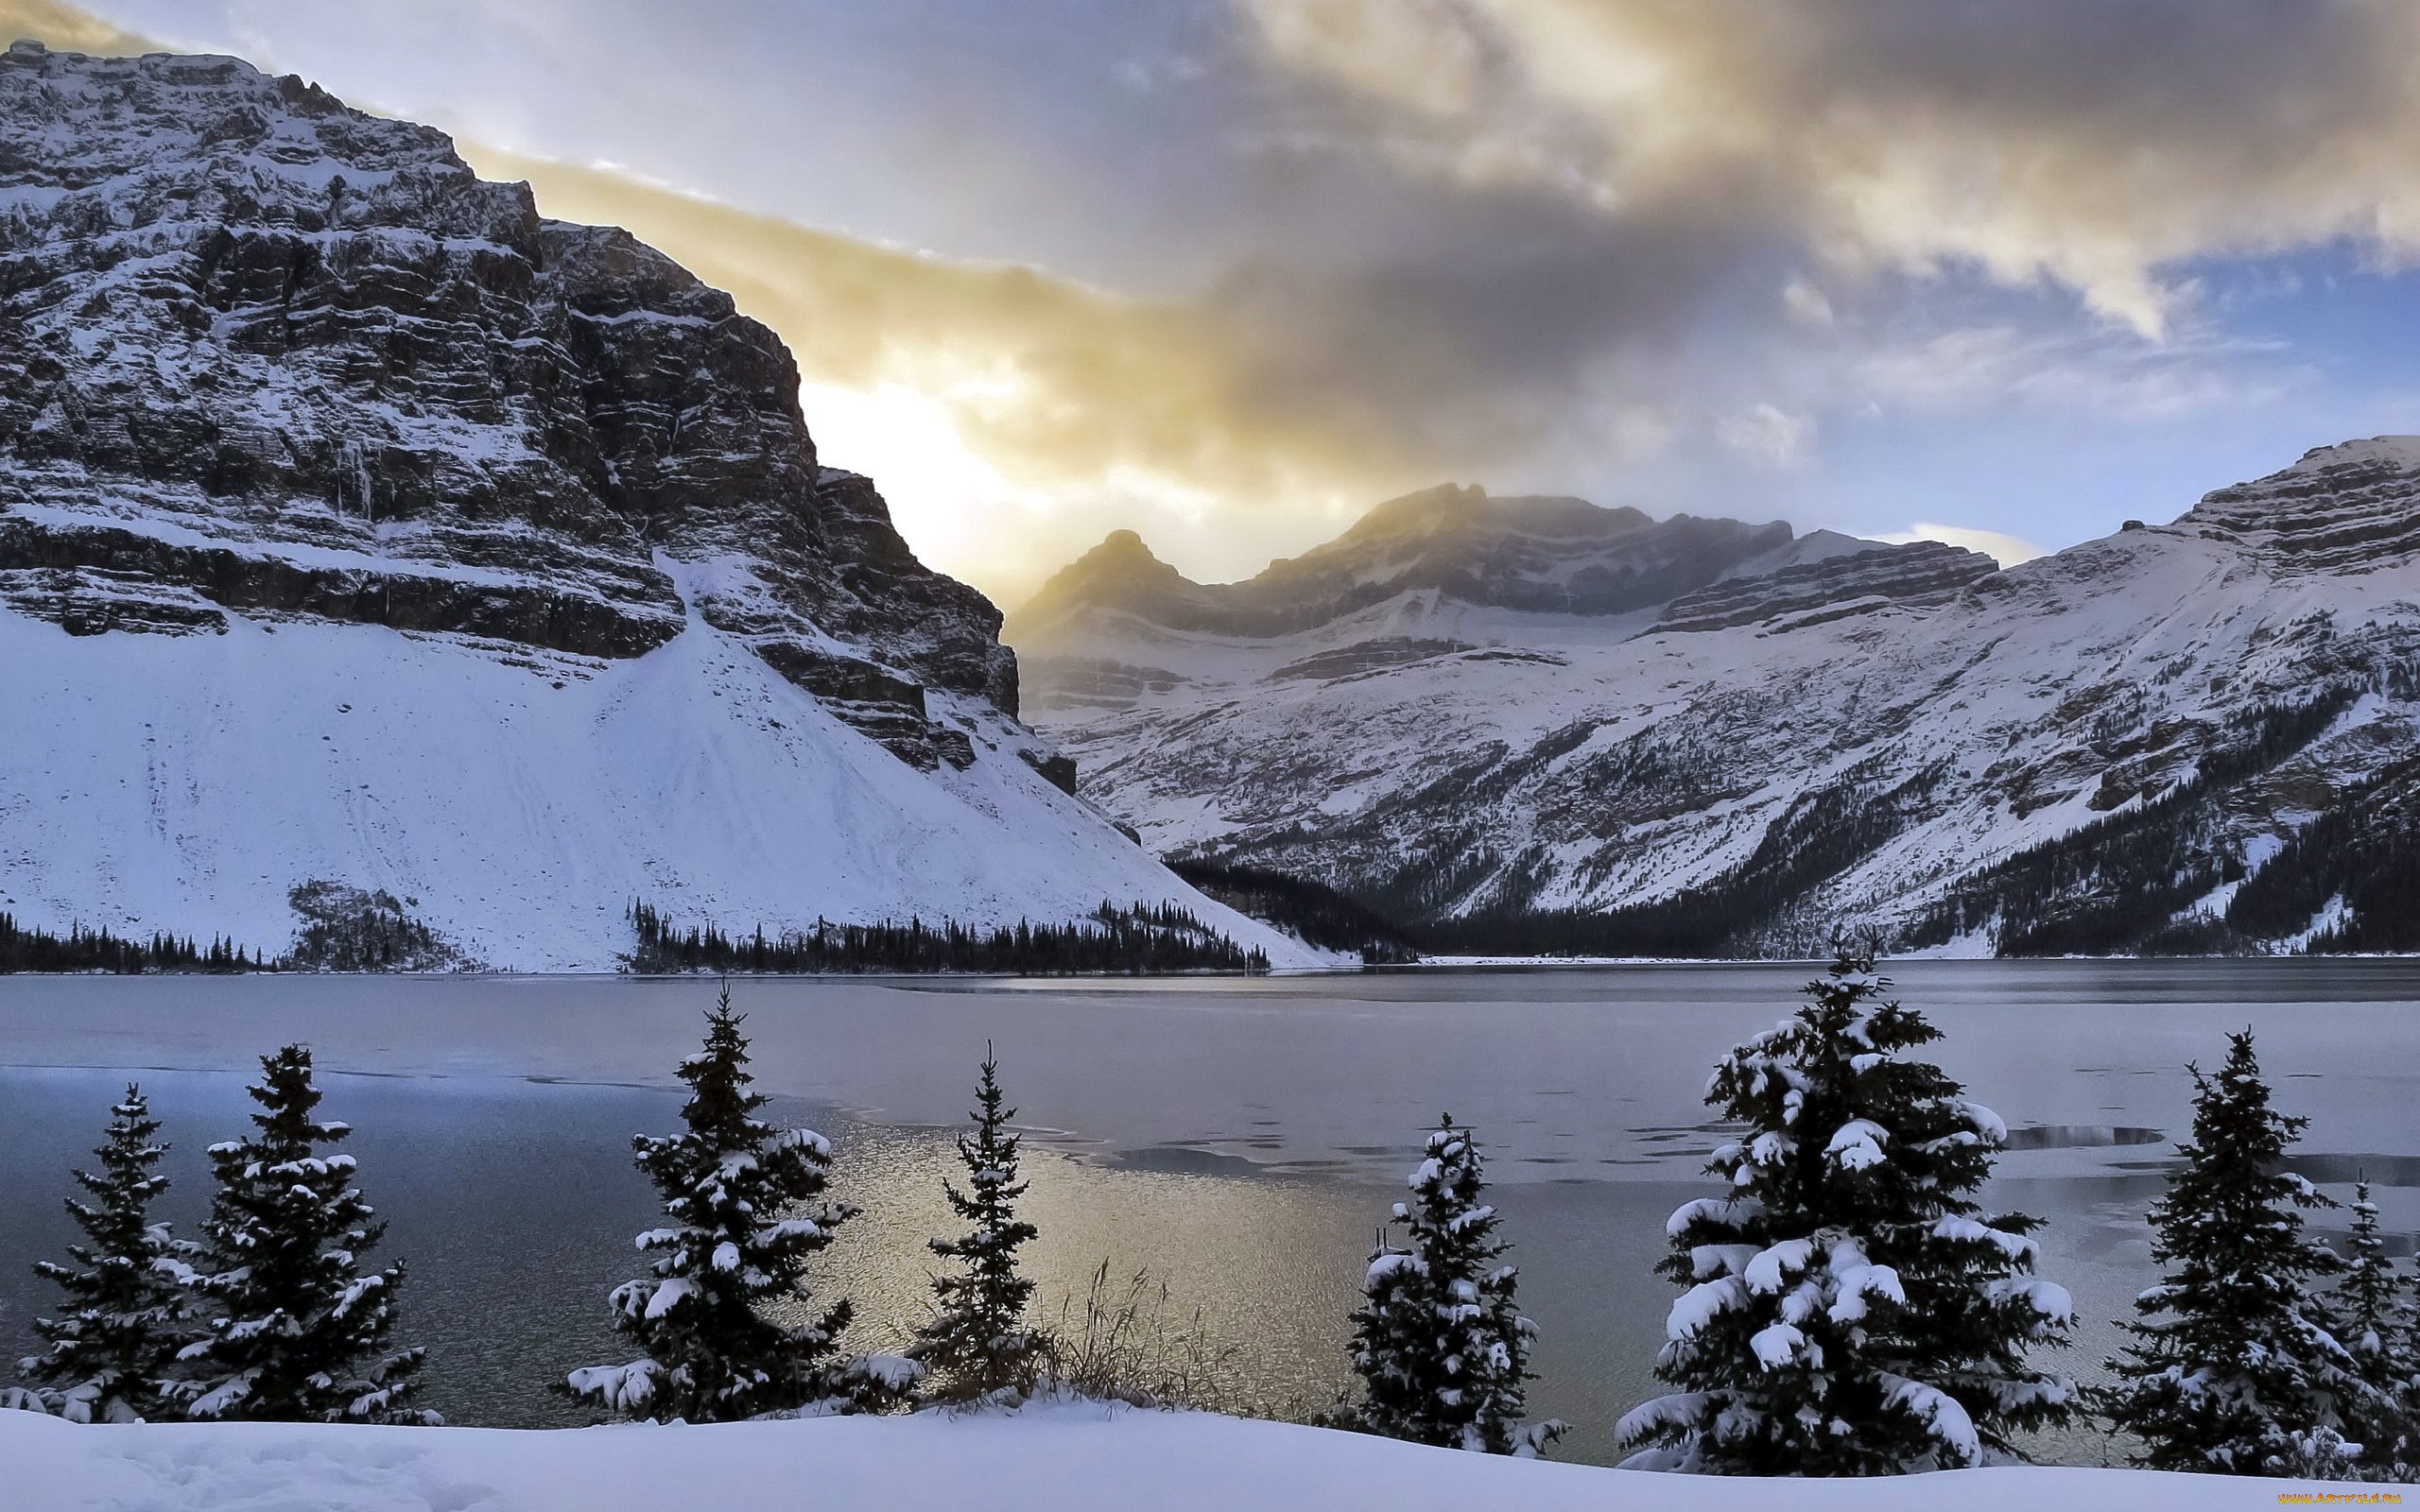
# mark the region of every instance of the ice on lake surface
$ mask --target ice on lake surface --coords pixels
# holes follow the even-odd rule
[[[887,1347],[921,1317],[928,1237],[948,1229],[937,1187],[987,1039],[1029,1135],[1045,1308],[1053,1313],[1104,1257],[1120,1280],[1143,1267],[1170,1289],[1160,1317],[1241,1404],[1316,1407],[1343,1384],[1344,1317],[1369,1243],[1429,1125],[1444,1110],[1478,1126],[1523,1272],[1523,1301],[1544,1329],[1534,1404],[1575,1424],[1572,1457],[1609,1458],[1611,1422],[1644,1395],[1671,1288],[1651,1274],[1669,1209],[1708,1190],[1698,1171],[1716,1136],[1699,1096],[1718,1055],[1790,1010],[1808,967],[1765,964],[1118,981],[737,980],[761,1087],[838,1142],[841,1194],[867,1207],[815,1273],[860,1304],[862,1344]],[[189,1233],[206,1200],[201,1146],[238,1131],[255,1056],[295,1038],[315,1046],[331,1116],[354,1122],[365,1189],[391,1224],[386,1252],[409,1261],[404,1333],[432,1346],[429,1400],[458,1421],[532,1424],[579,1420],[543,1388],[565,1368],[624,1357],[604,1325],[603,1291],[635,1270],[630,1236],[654,1222],[649,1192],[629,1165],[629,1135],[671,1127],[680,1097],[671,1067],[695,1047],[711,983],[610,978],[17,978],[0,985],[0,1361],[31,1344],[27,1320],[55,1295],[27,1270],[69,1237],[58,1202],[124,1079],[144,1081],[176,1144],[165,1212]],[[2420,1224],[2420,961],[1910,962],[1891,967],[1899,996],[1945,1030],[1937,1057],[2012,1126],[1992,1202],[2047,1215],[2045,1273],[2071,1287],[2089,1324],[2067,1367],[2089,1375],[2151,1270],[2143,1214],[2190,1113],[2186,1061],[2219,1059],[2225,1031],[2252,1025],[2282,1108],[2312,1116],[2300,1166],[2341,1196],[2359,1171],[2377,1183],[2398,1251]],[[2097,1463],[2099,1440],[2084,1435],[2045,1448],[2062,1459]]]

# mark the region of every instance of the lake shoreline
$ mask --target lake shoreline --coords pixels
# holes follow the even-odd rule
[[[836,1191],[868,1209],[809,1273],[819,1295],[858,1302],[865,1349],[890,1348],[925,1309],[925,1240],[947,1229],[938,1190],[985,1042],[995,1045],[1037,1177],[1035,1273],[1053,1310],[1104,1260],[1167,1280],[1176,1315],[1200,1314],[1269,1411],[1322,1402],[1343,1382],[1345,1320],[1369,1245],[1441,1110],[1476,1125],[1540,1339],[1534,1407],[1580,1425],[1561,1454],[1609,1460],[1611,1423],[1643,1398],[1673,1288],[1652,1273],[1671,1210],[1710,1191],[1702,1169],[1721,1133],[1698,1097],[1714,1058],[1792,1008],[1804,962],[1519,971],[1344,972],[1250,979],[747,978],[731,983],[776,1114],[834,1138]],[[630,1236],[655,1222],[653,1195],[630,1164],[630,1136],[677,1124],[677,1060],[692,1051],[716,986],[703,978],[446,976],[0,977],[0,1210],[25,1215],[0,1234],[0,1358],[14,1353],[53,1293],[28,1271],[71,1237],[58,1203],[126,1079],[142,1079],[173,1143],[161,1215],[189,1232],[208,1192],[201,1146],[242,1130],[257,1057],[295,1039],[312,1045],[332,1116],[354,1122],[363,1188],[391,1224],[385,1252],[409,1261],[402,1335],[432,1346],[432,1402],[465,1422],[546,1423],[545,1381],[615,1356],[603,1296],[634,1270]],[[2144,1217],[2190,1119],[2187,1061],[2222,1052],[2224,1033],[2254,1022],[2283,1108],[2315,1118],[2302,1150],[2311,1178],[2333,1185],[2367,1169],[2398,1253],[2420,1232],[2420,967],[2407,961],[2278,960],[2267,965],[2169,961],[1890,962],[1897,994],[1945,1030],[1935,1057],[2013,1129],[1985,1201],[2045,1216],[2043,1274],[2073,1290],[2087,1325],[2061,1367],[2089,1377],[2151,1272]],[[2064,1464],[2099,1463],[2099,1436],[2067,1434],[2039,1450]]]

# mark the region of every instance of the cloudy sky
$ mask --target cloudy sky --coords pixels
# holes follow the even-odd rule
[[[1196,577],[1236,577],[1328,537],[1379,498],[1441,480],[1875,535],[1923,533],[2021,556],[2180,512],[2201,493],[2344,438],[2420,428],[2420,9],[2390,0],[94,0],[83,11],[127,33],[306,75],[353,103],[447,128],[483,172],[531,180],[548,214],[623,222],[736,295],[799,352],[808,418],[828,461],[873,473],[921,554],[1010,602],[1112,527],[1130,526]],[[50,0],[0,0],[0,17],[71,43],[78,19]]]

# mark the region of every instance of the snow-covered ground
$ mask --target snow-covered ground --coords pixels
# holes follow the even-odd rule
[[[0,907],[26,926],[229,936],[256,951],[282,952],[295,932],[287,889],[314,878],[391,892],[475,960],[502,971],[610,971],[633,941],[624,910],[648,900],[677,923],[708,922],[729,931],[919,917],[980,925],[1080,917],[1105,902],[1174,901],[1285,968],[1334,961],[1191,891],[1085,801],[1062,793],[1018,756],[1032,735],[982,701],[932,692],[933,712],[968,729],[977,759],[969,769],[918,772],[701,619],[648,655],[615,662],[359,625],[232,620],[224,635],[68,635],[54,624],[0,611],[0,664],[9,668],[0,739]]]
[[[437,1430],[257,1424],[80,1427],[27,1413],[0,1412],[0,1456],[8,1506],[26,1512],[107,1507],[165,1512],[738,1512],[758,1508],[982,1508],[992,1512],[1235,1512],[1259,1508],[1384,1512],[1599,1512],[1609,1507],[1887,1512],[1956,1506],[1967,1512],[2031,1512],[2044,1507],[2163,1512],[2275,1505],[2302,1492],[2341,1504],[2396,1504],[2394,1488],[2089,1469],[2009,1468],[1855,1482],[1684,1478],[1436,1450],[1338,1432],[1213,1416],[1063,1405],[1011,1416],[834,1418],[710,1426],[619,1426],[572,1431]]]

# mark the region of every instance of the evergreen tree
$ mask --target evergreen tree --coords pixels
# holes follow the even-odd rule
[[[1030,1381],[1039,1342],[1024,1319],[1035,1282],[1018,1272],[1016,1250],[1039,1232],[1033,1225],[1017,1219],[1014,1204],[1028,1189],[1019,1178],[1019,1137],[1006,1129],[1016,1109],[1006,1108],[996,1078],[996,1060],[987,1042],[987,1057],[980,1067],[973,1137],[959,1136],[956,1144],[968,1179],[965,1192],[944,1180],[944,1195],[959,1217],[974,1227],[960,1239],[928,1241],[934,1254],[960,1263],[962,1270],[935,1276],[932,1283],[939,1304],[937,1315],[920,1330],[905,1354],[939,1375],[948,1400],[971,1400],[1022,1388]]]
[[[1338,1424],[1419,1444],[1533,1457],[1564,1431],[1560,1422],[1525,1423],[1529,1349],[1538,1331],[1517,1309],[1515,1267],[1496,1263],[1509,1246],[1496,1236],[1498,1215],[1479,1200],[1485,1185],[1478,1142],[1446,1115],[1426,1140],[1426,1160],[1409,1179],[1414,1201],[1394,1206],[1392,1222],[1407,1227],[1407,1244],[1399,1248],[1380,1239],[1367,1274],[1350,1350],[1365,1397],[1338,1410]]]
[[[2352,1261],[2334,1299],[2341,1325],[2340,1340],[2351,1353],[2352,1372],[2369,1391],[2345,1408],[2348,1433],[2361,1445],[2360,1462],[2365,1473],[2398,1480],[2413,1479],[2420,1454],[2411,1416],[2414,1378],[2420,1368],[2414,1355],[2413,1319],[2407,1284],[2386,1258],[2378,1231],[2378,1211],[2366,1179],[2357,1181],[2351,1233]]]
[[[1681,1390],[1635,1408],[1618,1426],[1624,1442],[1650,1446],[1632,1464],[1701,1472],[1766,1475],[1879,1474],[1973,1465],[2014,1452],[2012,1434],[2066,1418],[2072,1386],[2026,1364],[2031,1348],[2065,1344],[2073,1307],[2066,1290],[2033,1276],[2035,1218],[1982,1213],[1974,1199],[2006,1130],[1937,1067],[1907,1054],[1940,1036],[1921,1016],[1883,998],[1872,950],[1836,936],[1833,964],[1791,1018],[1736,1049],[1717,1068],[1705,1100],[1746,1130],[1715,1151],[1708,1172],[1722,1177],[1727,1194],[1685,1204],[1667,1224],[1672,1249],[1657,1269],[1686,1290],[1672,1306],[1655,1374]]]
[[[38,1261],[34,1269],[67,1293],[68,1305],[57,1318],[36,1318],[33,1329],[50,1346],[45,1353],[20,1361],[20,1371],[34,1386],[17,1401],[79,1422],[135,1422],[161,1416],[174,1357],[191,1332],[183,1286],[192,1274],[185,1262],[196,1246],[172,1239],[168,1226],[148,1222],[148,1206],[169,1183],[153,1170],[167,1147],[153,1142],[159,1128],[138,1086],[130,1084],[96,1151],[100,1172],[75,1171],[72,1177],[95,1199],[91,1204],[72,1198],[65,1204],[87,1242],[67,1246],[75,1266]]]
[[[291,1043],[261,1060],[264,1079],[248,1090],[263,1110],[250,1115],[255,1133],[208,1149],[217,1185],[192,1285],[206,1320],[199,1338],[181,1351],[185,1375],[177,1387],[186,1417],[204,1419],[436,1424],[438,1415],[409,1406],[424,1349],[389,1350],[402,1265],[364,1274],[359,1260],[379,1242],[384,1227],[355,1186],[354,1158],[319,1151],[350,1136],[349,1125],[320,1121],[310,1052]]]
[[[853,1316],[848,1301],[838,1301],[811,1324],[790,1328],[760,1311],[769,1303],[808,1304],[804,1260],[831,1245],[838,1225],[858,1213],[854,1205],[823,1199],[833,1151],[822,1136],[810,1130],[779,1128],[753,1116],[769,1099],[750,1090],[747,1046],[725,984],[709,1020],[703,1050],[678,1068],[692,1093],[681,1110],[687,1131],[671,1137],[635,1136],[636,1163],[653,1183],[673,1224],[638,1235],[639,1248],[658,1253],[648,1278],[627,1281],[611,1293],[614,1327],[636,1337],[647,1355],[628,1365],[577,1369],[566,1380],[569,1394],[633,1418],[734,1421],[839,1399],[868,1406],[915,1376],[881,1361],[835,1362],[838,1335]]]
[[[2214,1076],[2189,1066],[2197,1091],[2191,1141],[2179,1146],[2185,1163],[2152,1211],[2154,1260],[2168,1267],[2161,1284],[2144,1292],[2135,1304],[2141,1319],[2125,1325],[2136,1341],[2108,1365],[2119,1381],[2094,1392],[2094,1402],[2115,1426],[2143,1441],[2135,1463],[2162,1469],[2249,1474],[2293,1472],[2308,1461],[2311,1436],[2332,1437],[2370,1396],[2355,1374],[2329,1311],[2309,1284],[2344,1269],[2338,1258],[2306,1237],[2300,1209],[2336,1206],[2307,1180],[2279,1168],[2308,1120],[2273,1111],[2248,1031],[2231,1035],[2226,1063]]]

